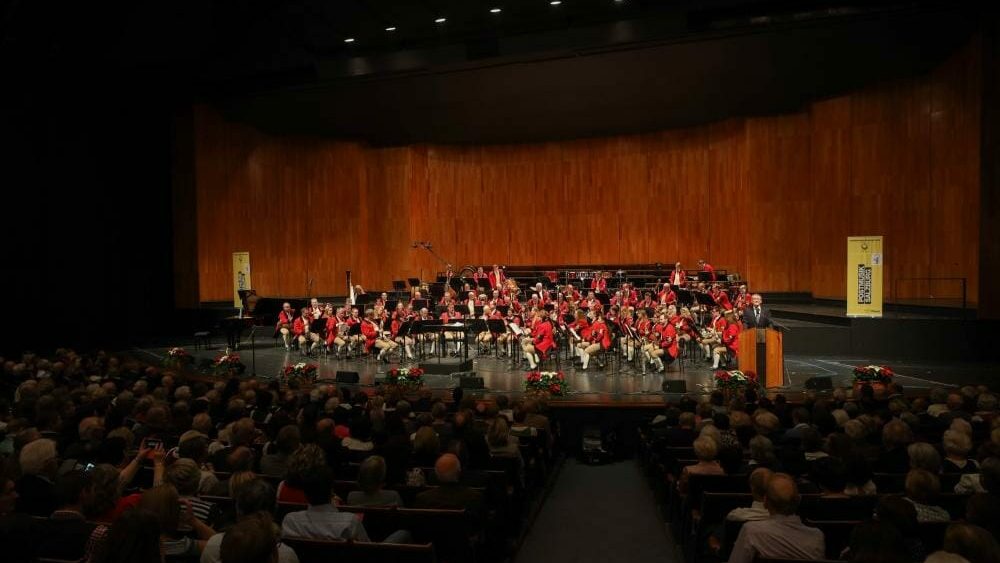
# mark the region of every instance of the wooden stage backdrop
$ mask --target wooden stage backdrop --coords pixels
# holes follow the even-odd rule
[[[315,278],[314,295],[344,294],[346,269],[365,287],[388,288],[392,279],[432,276],[441,267],[426,251],[411,248],[411,241],[426,240],[454,264],[647,263],[680,259],[690,268],[702,256],[720,268],[740,272],[758,291],[811,292],[817,297],[845,297],[845,236],[885,235],[887,297],[891,300],[895,278],[954,276],[968,278],[970,301],[976,302],[979,247],[980,44],[976,39],[930,75],[886,84],[815,103],[795,114],[735,119],[688,129],[616,137],[506,146],[414,146],[383,148],[316,138],[267,136],[241,124],[225,122],[211,107],[196,106],[192,117],[193,201],[177,204],[177,225],[196,225],[196,245],[188,237],[178,251],[196,253],[198,285],[178,284],[178,305],[231,299],[231,252],[250,251],[253,285],[261,295],[303,296],[310,278]]]

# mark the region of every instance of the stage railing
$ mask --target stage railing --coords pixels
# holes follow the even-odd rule
[[[912,278],[898,278],[893,283],[892,303],[899,305],[951,308],[961,309],[964,313],[967,308],[967,278],[961,277],[914,277]]]

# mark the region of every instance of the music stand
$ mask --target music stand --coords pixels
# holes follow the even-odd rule
[[[397,298],[406,291],[406,282],[403,280],[393,280],[392,283],[394,292]]]
[[[429,302],[428,299],[418,299],[412,301],[414,310],[418,311],[429,306]]]
[[[544,305],[543,308],[545,311],[551,313],[552,310],[554,310],[555,306],[553,303],[549,302]]]
[[[510,305],[497,305],[496,308],[502,315],[506,317],[510,309]]]
[[[477,286],[487,291],[489,291],[492,289],[490,285],[487,277],[483,277],[476,280]]]
[[[684,289],[678,288],[675,289],[675,293],[677,297],[677,301],[680,306],[689,305],[695,302],[695,299],[691,291]]]
[[[420,280],[417,278],[407,278],[407,282],[411,288],[420,286]]]
[[[610,305],[610,298],[608,294],[603,292],[599,293],[595,293],[595,296],[600,303],[605,306]]]
[[[398,300],[388,300],[386,303],[386,308],[385,310],[390,313],[395,312],[397,306],[399,302]]]

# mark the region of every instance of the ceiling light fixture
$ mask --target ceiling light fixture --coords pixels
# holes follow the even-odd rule
[[[385,31],[389,32],[393,32],[396,31],[397,28],[394,26],[389,27],[385,28]]]
[[[550,5],[554,6],[558,6],[562,4],[561,0],[552,0],[550,3]]]
[[[347,38],[343,40],[345,41],[343,42],[347,43],[351,43],[355,42],[355,39],[353,38]]]
[[[501,12],[502,11],[501,8],[497,7],[490,9],[490,12],[496,14]]]
[[[441,18],[437,18],[435,21],[435,23],[444,23],[448,20],[446,18],[442,17]]]

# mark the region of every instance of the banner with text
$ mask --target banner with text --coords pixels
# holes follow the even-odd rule
[[[233,252],[233,259],[234,302],[234,306],[238,308],[242,306],[242,302],[239,295],[239,291],[251,289],[250,266],[249,252]]]
[[[883,310],[883,236],[857,236],[847,238],[847,317],[881,317]]]

